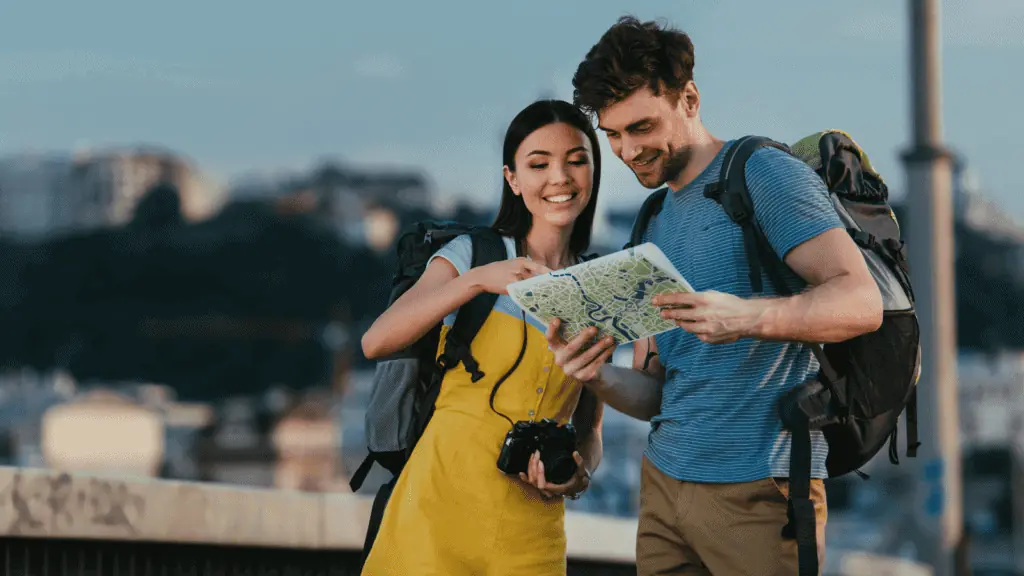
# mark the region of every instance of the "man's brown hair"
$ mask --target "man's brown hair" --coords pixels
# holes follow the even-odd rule
[[[575,104],[589,114],[594,114],[605,108],[626,98],[645,85],[657,96],[663,91],[671,95],[677,95],[693,77],[694,47],[688,35],[674,28],[653,21],[643,22],[631,16],[623,16],[606,32],[587,54],[578,67],[573,79]]]

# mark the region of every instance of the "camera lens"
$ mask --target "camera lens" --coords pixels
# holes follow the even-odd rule
[[[556,456],[548,458],[542,458],[544,467],[545,479],[549,482],[556,484],[563,484],[569,481],[576,472],[577,466],[575,459],[570,455],[560,454]]]

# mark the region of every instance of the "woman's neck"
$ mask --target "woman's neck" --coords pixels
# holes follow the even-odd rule
[[[533,226],[526,236],[524,243],[525,255],[550,269],[555,270],[563,268],[573,264],[572,257],[569,250],[569,242],[571,235],[571,227],[562,229],[543,226]]]

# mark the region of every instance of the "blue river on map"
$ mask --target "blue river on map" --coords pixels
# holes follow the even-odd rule
[[[640,336],[621,319],[606,312],[601,304],[593,300],[587,293],[579,279],[574,274],[567,272],[553,272],[551,277],[567,277],[572,279],[578,287],[586,304],[587,315],[590,320],[598,324],[605,324],[609,322],[616,332],[628,340],[635,340]],[[643,301],[648,288],[658,282],[674,280],[670,277],[664,276],[657,276],[639,281],[632,296],[633,301]],[[613,299],[623,302],[629,302],[632,299],[613,295]]]

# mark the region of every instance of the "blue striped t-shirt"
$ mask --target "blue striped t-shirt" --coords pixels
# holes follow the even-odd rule
[[[754,481],[772,476],[789,477],[790,434],[782,430],[775,404],[782,393],[817,373],[818,365],[810,349],[800,344],[743,339],[730,344],[707,344],[680,328],[656,336],[659,358],[666,371],[660,415],[652,419],[647,457],[662,472],[681,481],[728,483]],[[705,185],[718,180],[724,155],[734,141],[730,141],[695,180],[679,191],[668,191],[662,211],[651,221],[644,238],[656,244],[697,291],[713,290],[747,298],[752,296],[741,228],[730,220],[718,203],[703,196]],[[832,228],[843,226],[831,203],[822,180],[802,161],[775,148],[760,148],[751,156],[746,167],[747,183],[758,221],[775,252],[784,258],[792,248]],[[828,445],[819,431],[812,434],[812,478],[824,478]],[[777,295],[766,273],[762,270],[764,296]],[[806,283],[787,270],[791,287],[802,288]]]

